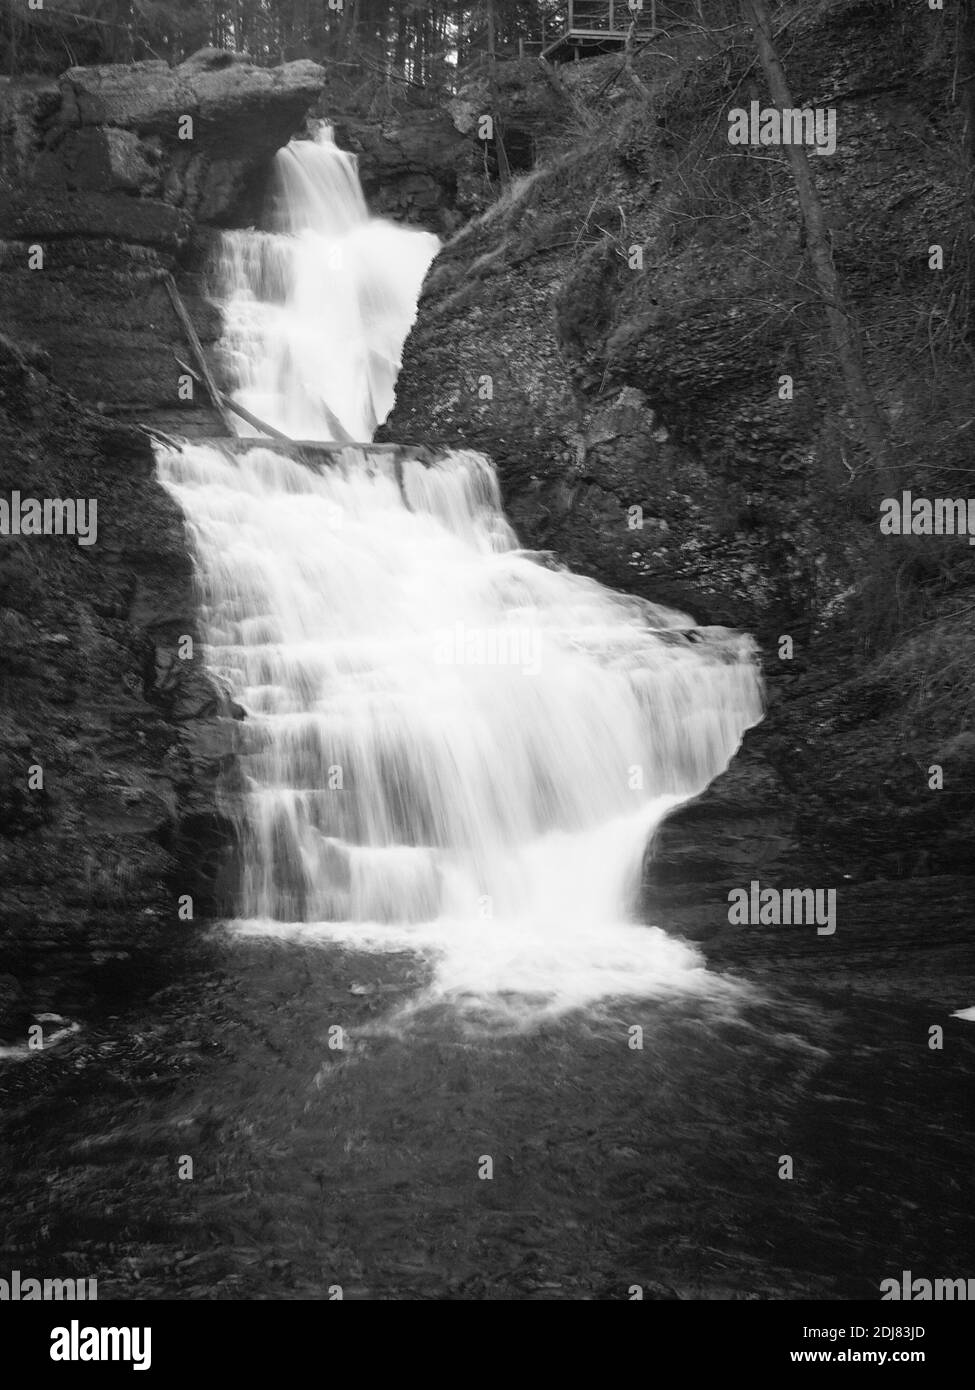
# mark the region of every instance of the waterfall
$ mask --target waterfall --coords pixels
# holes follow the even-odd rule
[[[380,446],[336,450],[333,464],[310,468],[277,446],[230,452],[208,444],[158,450],[159,475],[185,512],[197,566],[207,664],[246,712],[237,777],[224,793],[240,832],[240,871],[236,933],[348,944],[364,951],[414,950],[431,962],[431,996],[521,1021],[614,995],[651,996],[712,987],[694,948],[634,919],[642,859],[653,828],[672,805],[697,792],[725,768],[745,729],[762,717],[761,690],[750,639],[723,629],[697,629],[685,615],[615,592],[522,549],[504,516],[493,465],[475,452],[451,451],[432,461]],[[385,412],[430,246],[409,230],[369,221],[349,158],[324,140],[294,144],[280,156],[275,202],[280,231],[226,233],[219,290],[227,312],[227,358],[238,364],[239,393],[261,416],[299,436],[329,438],[328,412],[364,438]],[[328,264],[338,244],[342,273]]]
[[[314,140],[295,140],[275,158],[269,201],[270,231],[232,231],[221,236],[214,288],[224,310],[225,328],[222,351],[229,372],[237,381],[234,398],[251,412],[296,439],[325,440],[340,438],[368,441],[392,408],[401,348],[413,320],[423,277],[440,244],[436,236],[369,217],[352,156],[336,147],[330,127],[322,125]]]

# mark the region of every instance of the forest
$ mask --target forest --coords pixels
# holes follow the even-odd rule
[[[268,64],[303,58],[332,62],[360,59],[376,63],[410,81],[425,85],[447,83],[458,64],[492,50],[517,49],[518,40],[540,42],[543,31],[556,24],[565,6],[545,0],[481,0],[474,4],[443,0],[43,0],[34,8],[25,0],[3,0],[2,68],[6,73],[58,70],[71,65],[163,58],[175,64],[204,45],[246,52],[255,63]]]
[[[210,46],[244,52],[259,65],[299,59],[372,66],[415,85],[451,88],[458,70],[492,55],[503,57],[540,53],[545,41],[565,27],[567,11],[565,0],[325,0],[2,0],[0,7],[0,71],[12,75],[34,72],[56,73],[72,65],[162,59],[176,64],[201,47]],[[718,31],[736,18],[733,0],[632,0],[651,30],[674,24]],[[630,0],[619,0],[615,23],[625,25]]]

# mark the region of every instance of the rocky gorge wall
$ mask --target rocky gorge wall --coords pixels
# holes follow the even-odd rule
[[[321,94],[325,73],[305,61],[266,71],[209,49],[175,69],[158,62],[67,71],[60,79],[0,83],[0,498],[95,500],[97,529],[90,545],[70,535],[4,535],[0,540],[0,627],[3,649],[0,727],[0,1036],[23,1036],[25,1023],[44,1011],[68,1017],[138,957],[149,974],[157,946],[186,927],[185,895],[192,897],[194,921],[214,909],[230,828],[220,809],[217,783],[233,756],[239,713],[214,688],[195,650],[197,598],[182,516],[157,482],[151,447],[136,421],[191,435],[222,431],[207,401],[180,399],[178,357],[190,353],[165,284],[174,275],[205,345],[221,332],[201,277],[214,227],[250,216],[275,151],[300,129]]]
[[[702,938],[727,932],[727,890],[754,876],[796,884],[950,880],[970,911],[975,737],[968,669],[975,651],[972,559],[963,537],[949,542],[878,538],[878,504],[891,484],[875,475],[862,453],[806,251],[790,168],[780,152],[729,145],[727,111],[766,99],[749,30],[711,47],[702,33],[662,38],[626,72],[617,56],[568,65],[552,78],[532,64],[504,64],[506,87],[474,94],[472,103],[534,133],[536,165],[449,242],[428,276],[385,438],[447,440],[483,449],[498,461],[507,509],[522,538],[603,581],[685,609],[695,621],[736,625],[759,636],[770,711],[727,774],[700,801],[666,821],[647,867],[648,912],[663,912]],[[833,237],[833,256],[864,332],[870,376],[893,435],[892,474],[902,486],[956,494],[971,469],[964,440],[974,401],[964,333],[950,306],[964,296],[966,194],[956,152],[963,148],[963,105],[951,95],[958,58],[949,21],[878,2],[811,6],[789,24],[787,66],[796,104],[835,109],[840,139],[833,157],[810,159]],[[931,243],[946,247],[950,266],[941,277],[928,267]],[[943,789],[930,787],[933,764],[944,768]]]
[[[234,716],[186,643],[196,637],[196,598],[181,514],[157,483],[150,445],[135,429],[97,417],[52,382],[48,357],[0,338],[0,498],[70,499],[84,504],[91,542],[72,535],[5,535],[0,543],[0,787],[0,1032],[22,1035],[25,1022],[43,1011],[70,1017],[88,988],[177,927],[179,895],[190,894],[195,917],[212,910],[220,857],[228,832],[217,803],[216,781],[233,748]]]

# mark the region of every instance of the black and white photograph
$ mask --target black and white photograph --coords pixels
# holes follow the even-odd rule
[[[249,1341],[280,1325],[273,1305],[309,1302],[645,1302],[640,1329],[706,1371],[738,1340],[736,1364],[785,1373],[802,1362],[953,1368],[975,1273],[975,0],[0,0],[0,1322],[40,1374],[186,1372],[202,1303],[246,1373]],[[311,1350],[343,1314],[294,1310]]]

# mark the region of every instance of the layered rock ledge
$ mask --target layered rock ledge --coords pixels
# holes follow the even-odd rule
[[[239,722],[202,667],[196,636],[197,594],[182,516],[157,480],[151,446],[133,422],[151,420],[181,434],[217,433],[220,423],[205,400],[181,400],[177,360],[189,351],[168,292],[167,277],[173,275],[205,345],[218,338],[221,326],[202,279],[215,227],[250,217],[274,153],[299,131],[324,90],[324,71],[308,61],[262,70],[227,53],[205,50],[173,70],[162,62],[70,70],[57,80],[0,80],[0,497],[94,499],[99,523],[94,544],[81,546],[72,535],[0,535],[0,627],[4,655],[0,723],[0,1038],[19,1038],[38,1011],[69,1017],[135,952],[148,963],[161,935],[191,928],[178,903],[192,898],[193,922],[212,911],[232,828],[221,807],[217,784],[234,756]]]

